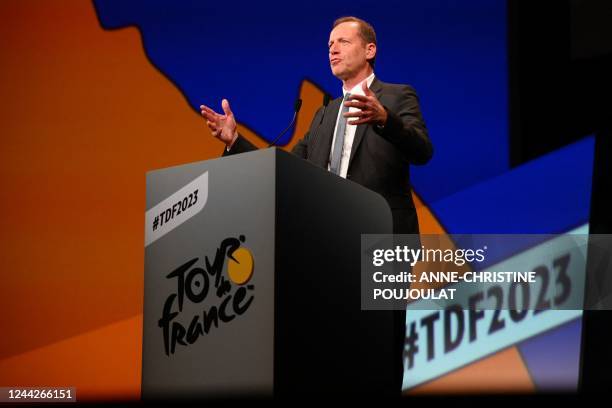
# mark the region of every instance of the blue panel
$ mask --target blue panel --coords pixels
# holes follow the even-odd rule
[[[525,164],[502,175],[464,190],[432,204],[433,210],[447,230],[452,233],[488,233],[545,234],[562,233],[588,222],[589,216],[594,153],[594,137],[589,137],[571,145]]]
[[[519,349],[528,370],[538,390],[549,391],[569,390],[577,388],[579,371],[582,322],[581,318],[546,333],[521,343]]]

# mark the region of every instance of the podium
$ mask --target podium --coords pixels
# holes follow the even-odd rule
[[[146,178],[145,251],[145,279],[143,333],[142,399],[184,399],[254,396],[330,394],[342,396],[398,394],[399,390],[390,390],[394,368],[392,311],[361,311],[360,250],[360,233],[392,233],[391,211],[385,200],[377,194],[277,148],[262,150],[148,172]]]

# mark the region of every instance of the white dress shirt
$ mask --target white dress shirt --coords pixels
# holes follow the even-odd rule
[[[345,135],[340,164],[340,170],[339,175],[344,178],[346,178],[347,174],[350,156],[356,130],[357,126],[349,124],[348,121],[357,120],[358,118],[347,118],[347,122],[345,130]],[[336,136],[336,132],[338,121],[341,117],[343,105],[341,105],[339,110],[334,129],[334,133],[332,141],[332,147],[328,163],[328,170],[330,170],[330,163],[333,153]],[[343,89],[343,97],[348,92],[359,95],[365,95],[362,88],[363,80],[360,83],[356,85],[350,90]],[[375,77],[374,73],[373,73],[363,81],[367,81],[368,88],[370,87]],[[359,110],[358,108],[350,107],[348,112],[355,112]]]

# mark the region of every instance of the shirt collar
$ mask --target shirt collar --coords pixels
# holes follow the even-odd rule
[[[362,87],[363,81],[361,81],[361,82],[356,85],[350,90],[347,91],[344,87],[342,87],[343,95],[343,97],[345,97],[347,92],[349,92],[352,94],[364,95],[364,93]],[[375,75],[373,71],[372,74],[365,79],[364,81],[367,81],[368,88],[370,87],[375,77]]]

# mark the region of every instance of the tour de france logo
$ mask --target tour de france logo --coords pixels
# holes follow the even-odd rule
[[[254,260],[251,251],[242,245],[247,240],[243,234],[237,238],[231,237],[223,239],[217,249],[213,261],[207,255],[201,263],[197,257],[191,259],[169,273],[166,278],[173,281],[175,290],[165,300],[158,324],[162,331],[165,355],[169,356],[174,354],[179,346],[187,347],[195,343],[201,336],[208,335],[212,330],[230,322],[244,314],[250,307],[254,299],[254,285],[250,283],[254,270]],[[194,307],[190,307],[191,314],[186,316],[182,309],[187,303],[204,306],[196,309],[200,313],[193,314]],[[223,273],[227,261],[227,278]]]

